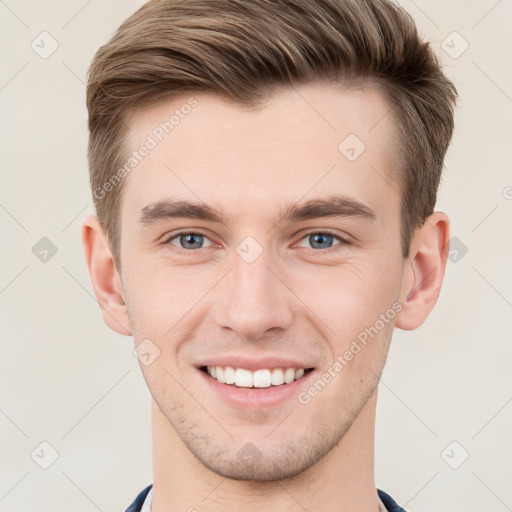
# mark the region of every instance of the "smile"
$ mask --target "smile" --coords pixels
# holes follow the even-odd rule
[[[235,368],[231,366],[203,366],[201,370],[220,383],[230,385],[234,387],[253,388],[265,388],[281,386],[286,384],[290,384],[297,380],[301,379],[305,375],[313,370],[312,368],[307,369],[303,368],[284,368],[260,369],[253,371],[242,368]]]

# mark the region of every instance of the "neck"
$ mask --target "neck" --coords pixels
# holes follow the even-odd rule
[[[340,442],[318,462],[296,476],[275,481],[243,481],[226,478],[211,471],[198,460],[183,443],[156,403],[152,401],[153,488],[152,512],[173,512],[177,511],[204,512],[216,512],[222,510],[248,510],[259,512],[271,509],[275,512],[285,512],[302,509],[347,512],[379,512],[378,499],[374,478],[374,439],[377,390],[376,390]]]

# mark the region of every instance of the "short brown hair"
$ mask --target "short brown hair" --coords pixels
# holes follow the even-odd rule
[[[87,89],[90,134],[88,152],[91,185],[97,213],[107,235],[116,264],[119,269],[119,212],[122,184],[105,189],[104,185],[126,161],[128,150],[124,144],[129,114],[145,106],[186,93],[211,92],[242,106],[257,106],[279,88],[318,80],[337,81],[343,84],[371,82],[376,83],[391,105],[401,144],[399,163],[394,177],[401,188],[401,235],[403,256],[407,258],[414,229],[433,213],[444,159],[453,131],[453,112],[457,95],[456,89],[443,73],[430,45],[419,37],[414,21],[406,11],[387,0],[150,0],[124,22],[110,40],[98,50],[89,69]]]

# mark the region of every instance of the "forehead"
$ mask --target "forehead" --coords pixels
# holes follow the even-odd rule
[[[264,215],[273,204],[282,200],[288,203],[338,192],[373,204],[377,210],[390,198],[398,204],[397,187],[390,178],[395,164],[394,141],[395,128],[389,105],[375,88],[345,89],[339,86],[320,84],[309,84],[304,86],[281,90],[255,110],[243,109],[224,99],[208,94],[187,95],[146,108],[134,114],[129,122],[130,130],[126,143],[131,153],[147,145],[150,149],[126,178],[121,208],[127,215],[135,215],[145,206],[166,196],[218,204],[235,214],[242,213]]]

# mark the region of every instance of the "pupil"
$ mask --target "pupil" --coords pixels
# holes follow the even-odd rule
[[[328,234],[324,233],[320,233],[322,234],[316,234],[312,235],[312,241],[313,239],[312,245],[313,245],[318,242],[318,243],[322,244],[323,240],[325,243],[325,240],[324,239],[328,238],[332,238],[332,236]]]
[[[201,239],[199,238],[203,236],[202,235],[186,234],[188,235],[184,235],[186,240],[187,245],[188,243],[192,243],[190,244],[194,245],[194,239]],[[201,244],[199,240],[195,242],[196,246],[192,248],[199,248]]]

